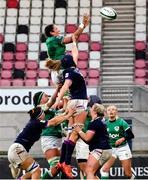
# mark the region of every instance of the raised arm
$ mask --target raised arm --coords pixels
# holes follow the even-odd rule
[[[56,99],[57,96],[59,91],[62,86],[63,85],[59,84],[56,89],[54,93],[51,97],[48,103],[47,104],[47,105],[49,108],[55,103]]]
[[[60,102],[60,101],[63,97],[66,91],[68,91],[70,86],[71,86],[72,82],[70,79],[66,79],[59,93],[57,99],[56,97],[56,101],[52,107],[53,108],[55,109],[58,105]]]
[[[49,120],[48,121],[48,125],[47,123],[48,128],[50,126],[56,126],[64,121],[69,119],[73,114],[75,111],[75,109],[69,109],[68,112],[68,114],[65,113],[57,116]]]
[[[78,59],[78,54],[79,56],[78,52],[79,54],[76,42],[76,38],[75,35],[72,35],[72,42],[73,40],[72,48],[71,52],[72,52],[73,59],[76,65],[77,65]]]
[[[90,18],[88,14],[87,16],[86,12],[83,16],[83,18],[82,22],[79,26],[77,30],[73,33],[76,39],[76,41],[77,41],[80,35],[88,24],[89,24]],[[63,40],[63,43],[66,44],[73,42],[72,41],[72,36],[65,36]]]

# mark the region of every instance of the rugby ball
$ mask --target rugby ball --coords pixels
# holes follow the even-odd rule
[[[109,6],[105,7],[102,7],[100,10],[100,15],[105,18],[109,20],[115,20],[117,17],[117,12],[111,7],[107,7]]]

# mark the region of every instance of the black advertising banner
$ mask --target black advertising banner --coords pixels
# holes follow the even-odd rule
[[[148,157],[142,157],[138,156],[140,157],[133,157],[133,167],[132,169],[135,175],[136,175],[136,179],[148,179]],[[10,179],[12,178],[10,173],[9,166],[8,168],[9,163],[7,159],[8,158],[0,158],[0,179]],[[125,179],[123,169],[122,169],[119,161],[117,159],[117,161],[114,166],[110,169],[110,179]],[[79,179],[79,170],[76,162],[74,158],[72,161],[73,169],[73,174],[75,177],[75,179]],[[48,165],[44,158],[36,158],[41,167],[48,168]]]

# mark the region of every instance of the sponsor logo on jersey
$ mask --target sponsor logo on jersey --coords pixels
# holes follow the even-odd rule
[[[119,131],[119,126],[115,126],[114,129],[115,131]]]
[[[109,133],[109,137],[113,139],[119,137],[119,134],[113,134]]]

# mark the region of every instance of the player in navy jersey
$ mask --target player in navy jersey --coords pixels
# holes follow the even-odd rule
[[[75,107],[76,108],[76,112],[71,120],[71,124],[79,124],[83,126],[86,119],[87,114],[86,109],[87,111],[87,102],[88,104],[87,93],[86,84],[84,78],[77,67],[76,67],[78,59],[78,50],[76,45],[76,41],[74,35],[72,37],[73,42],[72,49],[72,55],[65,55],[60,61],[56,61],[54,65],[55,68],[58,68],[62,66],[63,70],[63,84],[62,88],[61,88],[55,103],[52,108],[57,108],[57,107],[65,93],[69,90],[71,98],[68,103],[67,108],[71,107]],[[73,130],[69,138],[70,139],[65,140],[62,146],[60,164],[62,164],[62,169],[65,174],[69,177],[72,178],[71,167],[70,168],[71,158],[72,154],[75,146],[75,144],[78,138],[78,135]],[[47,68],[48,66],[49,65],[47,61]]]
[[[80,179],[86,179],[86,175],[85,172],[87,161],[89,154],[89,148],[88,144],[84,142],[81,138],[79,138],[76,144],[75,150],[76,152],[76,157],[78,164],[78,165],[80,169]],[[88,128],[88,126],[91,120],[90,109],[95,103],[102,104],[102,102],[100,98],[98,96],[94,95],[90,95],[88,99],[88,103],[87,112],[88,112],[87,117],[84,124],[83,131],[86,132]]]
[[[82,131],[82,127],[81,129],[78,125],[75,126],[75,130],[79,135],[79,137],[83,140],[88,143],[90,152],[86,166],[85,172],[86,174],[87,179],[98,179],[98,177],[96,177],[96,173],[99,168],[111,157],[112,152],[111,147],[109,143],[109,136],[107,130],[106,123],[105,125],[104,115],[105,109],[103,105],[95,103],[90,109],[90,111],[92,119],[88,126],[88,131],[87,129],[86,133]]]
[[[43,128],[45,128],[49,126],[55,126],[60,123],[67,119],[73,114],[74,110],[72,109],[69,110],[68,114],[64,114],[57,116],[52,119],[48,121],[44,121],[45,116],[44,111],[40,108],[42,107],[37,107],[29,111],[30,117],[31,117],[29,121],[24,128],[16,138],[16,139],[13,144],[9,147],[8,154],[8,158],[10,163],[9,167],[10,167],[13,178],[17,178],[19,176],[20,170],[26,170],[26,174],[21,177],[23,179],[40,179],[40,173],[41,173],[39,165],[28,153],[31,148],[35,142],[39,140],[41,133]]]

